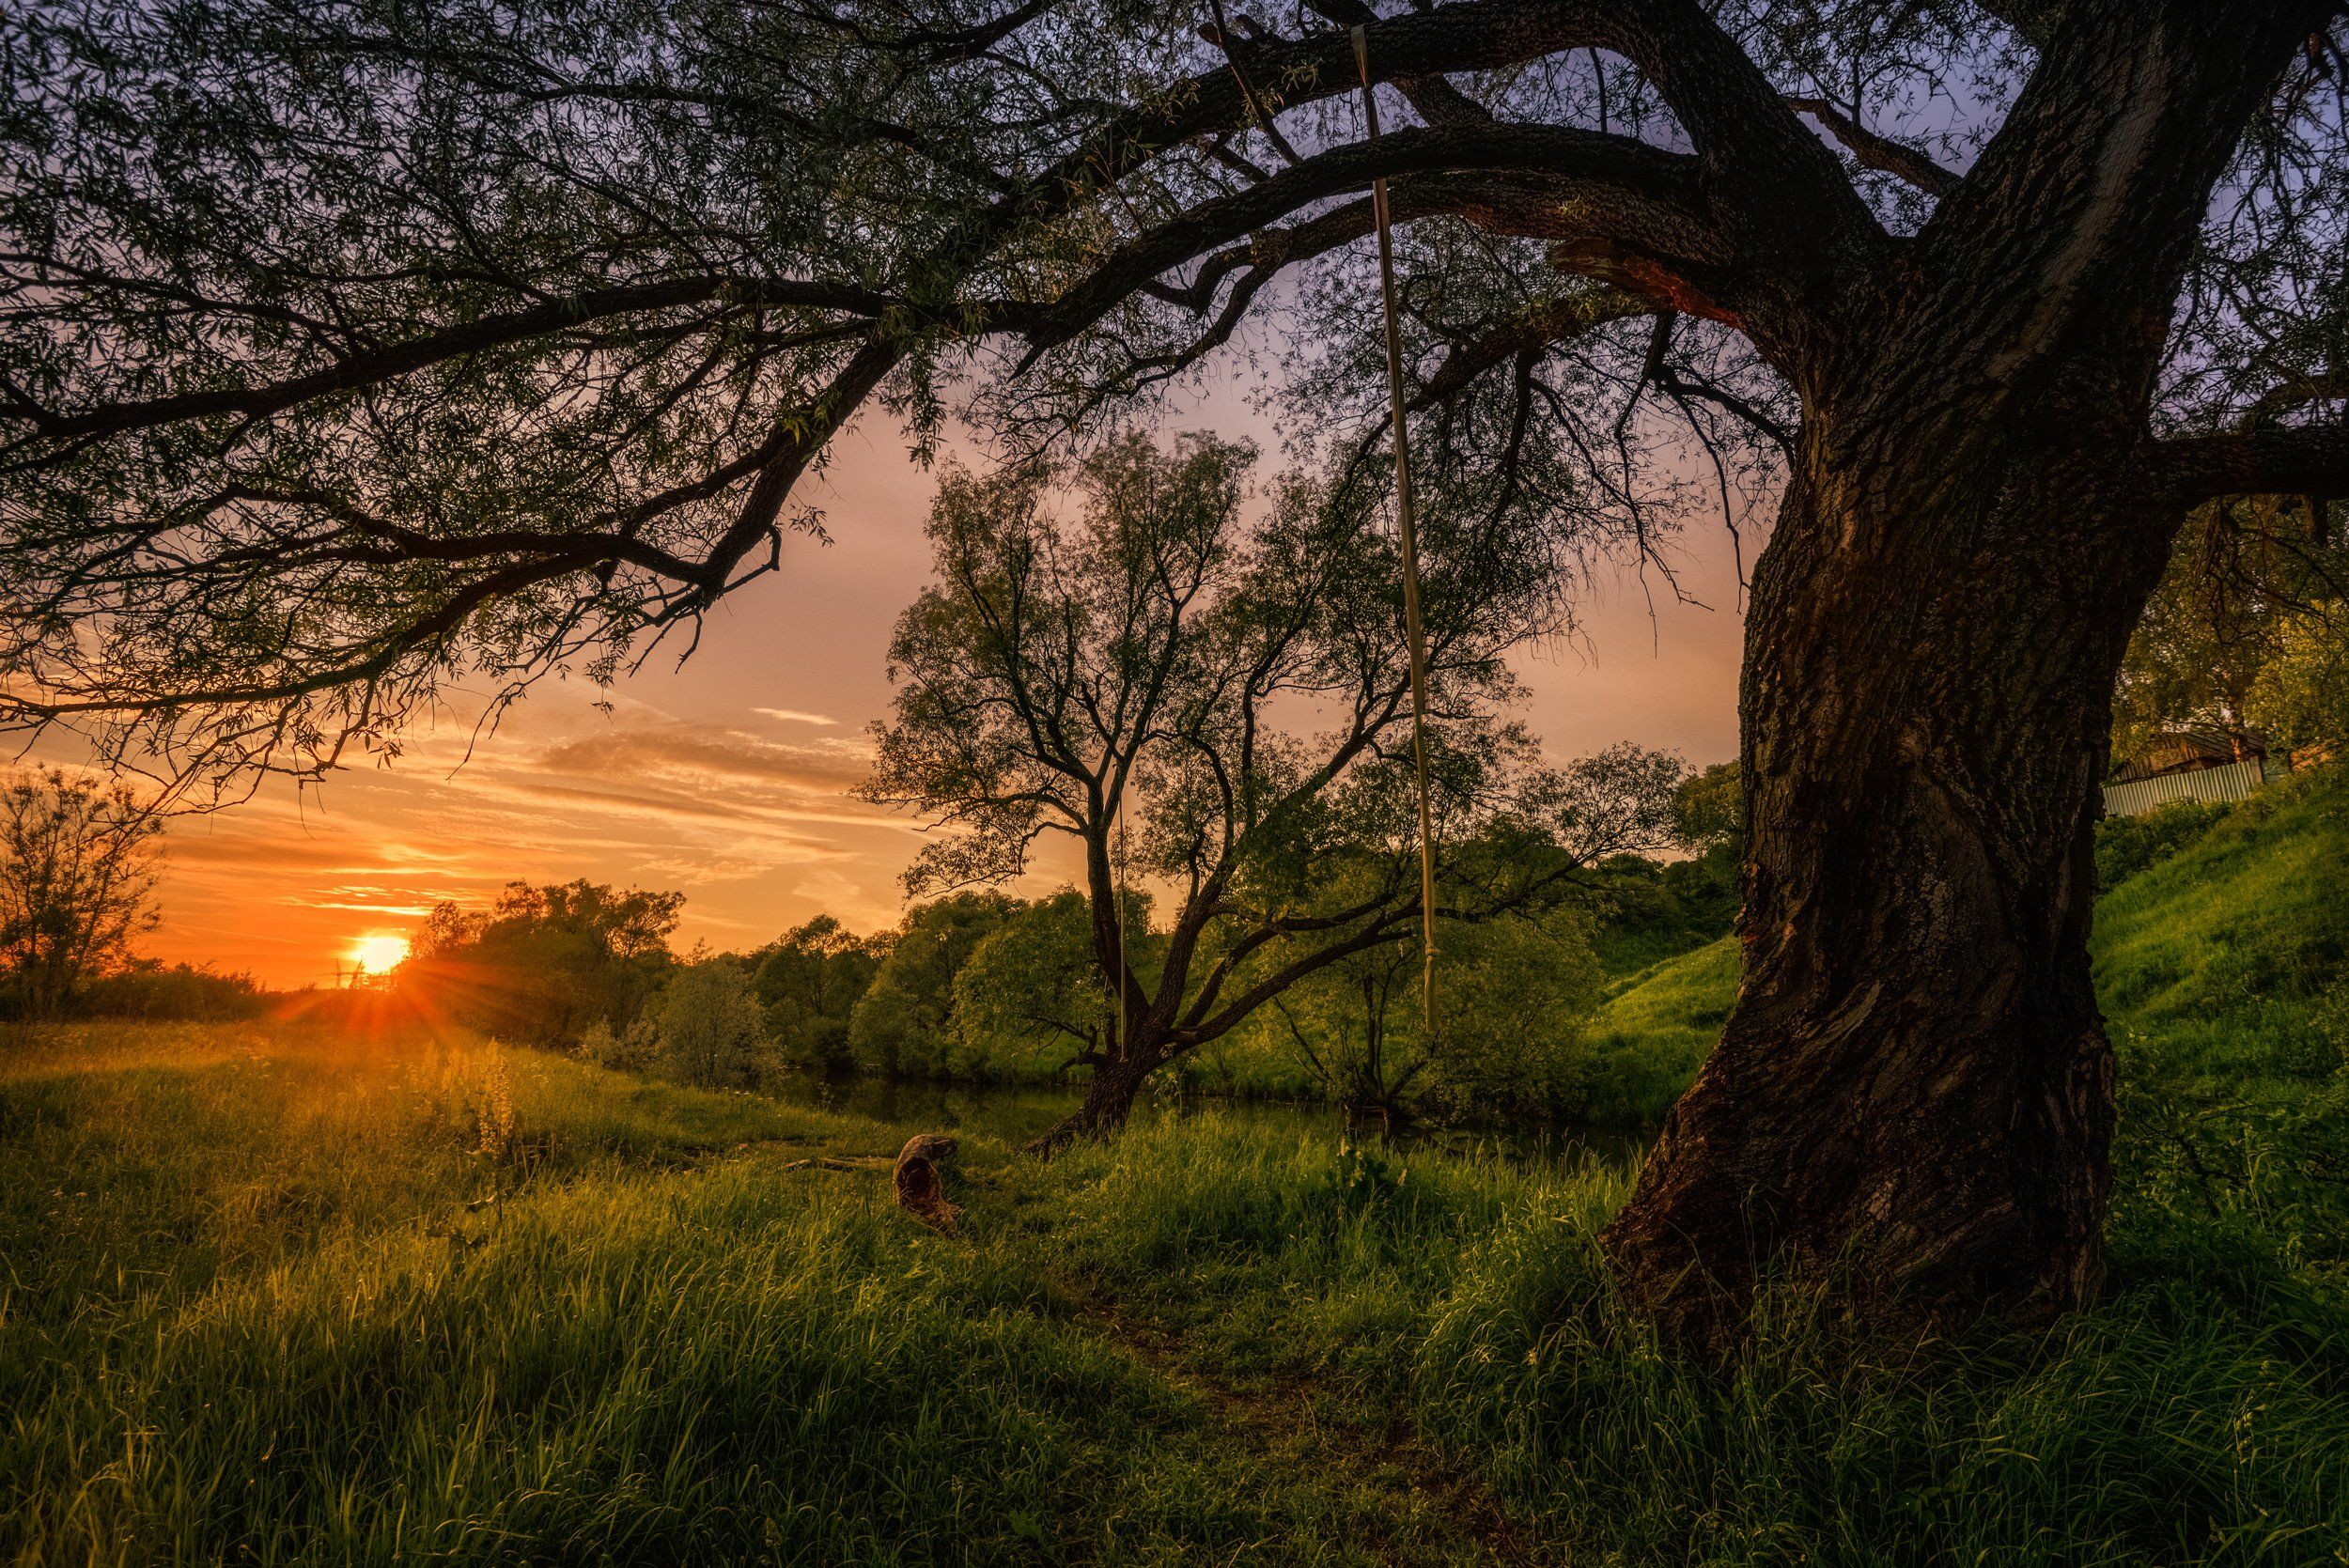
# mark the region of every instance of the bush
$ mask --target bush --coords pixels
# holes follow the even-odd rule
[[[163,1021],[232,1021],[258,1017],[265,1008],[266,995],[250,974],[222,972],[183,963],[166,967],[153,960],[144,960],[124,970],[84,983],[70,1010],[82,1017]]]
[[[942,1078],[950,1069],[957,1034],[953,1015],[955,976],[980,943],[1021,910],[1021,902],[996,892],[964,892],[936,900],[910,911],[850,1014],[847,1040],[857,1064],[885,1072]]]
[[[650,1012],[660,1064],[669,1076],[701,1088],[748,1088],[761,1082],[778,1063],[764,1029],[763,1012],[747,974],[730,958],[697,963],[678,971],[662,990]]]
[[[1569,906],[1539,921],[1504,920],[1452,935],[1438,986],[1439,1031],[1421,1092],[1427,1107],[1441,1119],[1457,1124],[1517,1124],[1579,1118],[1590,1108],[1594,1064],[1588,1029],[1600,1001],[1602,978],[1588,918]]]
[[[576,1054],[592,1064],[614,1070],[644,1071],[652,1066],[659,1054],[660,1043],[653,1022],[645,1017],[634,1020],[616,1032],[607,1020],[599,1017],[593,1019],[573,1048]]]
[[[1741,841],[1730,839],[1719,842],[1689,859],[1665,863],[1632,855],[1616,856],[1603,862],[1591,874],[1600,896],[1596,908],[1604,916],[1592,934],[1593,947],[1606,974],[1613,978],[1634,973],[1718,939],[1730,931],[1740,901]]]
[[[2173,856],[2197,840],[2232,812],[2229,804],[2180,800],[2140,815],[2108,818],[2097,826],[2095,854],[2098,889],[2105,892]]]

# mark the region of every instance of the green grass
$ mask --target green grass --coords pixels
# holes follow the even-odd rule
[[[1655,1122],[1687,1086],[1713,1045],[1736,993],[1739,958],[1735,938],[1725,938],[1630,974],[1610,986],[1591,1032],[1595,1058],[1591,1114],[1594,1120],[1612,1125]]]
[[[1785,1292],[1767,1297],[1746,1354],[1719,1373],[1669,1355],[1613,1302],[1594,1238],[1629,1186],[1623,1162],[1535,1163],[1357,1147],[1255,1114],[1154,1119],[1046,1165],[969,1135],[955,1184],[966,1228],[941,1237],[894,1209],[879,1172],[793,1166],[810,1154],[887,1155],[910,1126],[662,1084],[467,1039],[351,1039],[281,1025],[101,1026],[0,1038],[0,1555],[15,1563],[212,1561],[1459,1563],[2341,1563],[2349,1552],[2349,1075],[2339,1054],[2342,793],[2317,782],[2273,792],[2117,886],[2101,911],[2096,960],[2123,1054],[2108,1297],[2051,1333],[1904,1344],[1855,1340]],[[1601,1058],[1616,1104],[1635,1109],[1692,1071],[1735,986],[1725,944],[1631,976],[1609,1001]]]
[[[2120,1048],[2208,1092],[2295,1094],[2340,1073],[2349,1038],[2349,783],[2330,770],[2278,784],[2222,817],[2174,853],[2120,883],[2098,903],[2095,940],[2097,986]]]
[[[1152,1123],[1046,1166],[974,1139],[957,1178],[966,1233],[939,1237],[891,1208],[877,1173],[786,1168],[806,1153],[886,1154],[905,1128],[619,1078],[565,1060],[459,1043],[366,1046],[241,1025],[53,1036],[0,1069],[8,1293],[0,1341],[0,1553],[18,1562],[211,1560],[1472,1562],[1498,1541],[1548,1560],[1668,1563],[2327,1561],[2349,1536],[2349,1324],[2339,1234],[2312,1208],[2227,1188],[2214,1209],[2158,1161],[2127,1159],[2114,1299],[2053,1336],[1893,1350],[1844,1342],[1789,1300],[1774,1301],[1746,1358],[1721,1377],[1663,1355],[1609,1297],[1593,1235],[1627,1189],[1625,1168],[1391,1154],[1223,1115]]]
[[[267,1026],[74,1031],[19,1045],[0,1071],[0,1147],[11,1174],[0,1208],[8,1281],[0,1341],[0,1559],[28,1562],[202,1560],[1030,1561],[1076,1550],[1101,1562],[1470,1560],[1474,1541],[1391,1467],[1279,1465],[1259,1441],[1235,1442],[1220,1396],[1155,1365],[1080,1307],[1093,1284],[1067,1219],[1083,1166],[1047,1167],[982,1139],[966,1148],[960,1191],[974,1219],[964,1237],[932,1235],[894,1208],[883,1173],[788,1168],[805,1154],[891,1154],[906,1128],[661,1085],[477,1042],[350,1042]]]
[[[2157,816],[2113,824],[2135,838],[2178,838],[2128,858],[2142,866],[2099,898],[2092,944],[2098,994],[2126,1077],[2159,1080],[2208,1097],[2297,1096],[2338,1075],[2349,1051],[2349,773],[2337,768],[2296,775],[2226,813],[2188,807],[2167,825]],[[1737,957],[1734,938],[1723,939],[1617,982],[1597,1019],[1595,1113],[1608,1120],[1654,1123],[1693,1077],[1736,995]]]

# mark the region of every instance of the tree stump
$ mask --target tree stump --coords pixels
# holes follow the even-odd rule
[[[893,1168],[893,1182],[896,1202],[926,1225],[949,1235],[955,1232],[961,1211],[944,1197],[940,1167],[955,1154],[957,1141],[952,1136],[923,1134],[910,1138],[903,1147]]]

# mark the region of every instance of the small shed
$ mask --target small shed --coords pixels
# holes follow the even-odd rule
[[[2229,801],[2244,800],[2288,766],[2279,759],[2271,764],[2266,737],[2258,731],[2183,728],[2160,734],[2118,766],[2104,788],[2107,815],[2139,815],[2177,800]]]

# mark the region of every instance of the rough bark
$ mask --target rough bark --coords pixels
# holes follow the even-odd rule
[[[2301,22],[2279,9],[2251,25],[2182,7],[2136,8],[2082,0],[1993,147],[1917,239],[1825,313],[1812,301],[1767,321],[1773,353],[1802,391],[1806,424],[1775,535],[1753,582],[1740,702],[1748,840],[1741,989],[1719,1047],[1669,1120],[1633,1197],[1604,1236],[1625,1294],[1677,1339],[1720,1352],[1740,1335],[1756,1289],[1797,1274],[1877,1324],[2048,1314],[2085,1303],[2100,1281],[2114,1073],[2089,972],[2093,846],[2118,664],[2182,515],[2149,434],[2155,377],[2192,235],[2234,135]]]
[[[1999,466],[1975,466],[1976,450],[1836,455],[1813,440],[1756,584],[1750,618],[1742,764],[1749,789],[1743,986],[1719,1046],[1670,1120],[1633,1201],[1607,1234],[1626,1288],[1681,1338],[1718,1343],[1776,1262],[1828,1270],[1854,1304],[1897,1303],[1905,1315],[2054,1311],[2083,1303],[2097,1288],[2112,1109],[2112,1060],[2095,1007],[2086,946],[2093,892],[2092,836],[2106,759],[2112,683],[2133,620],[2161,565],[2115,464],[2017,453]],[[1983,570],[1989,550],[2026,553],[2030,570]]]

